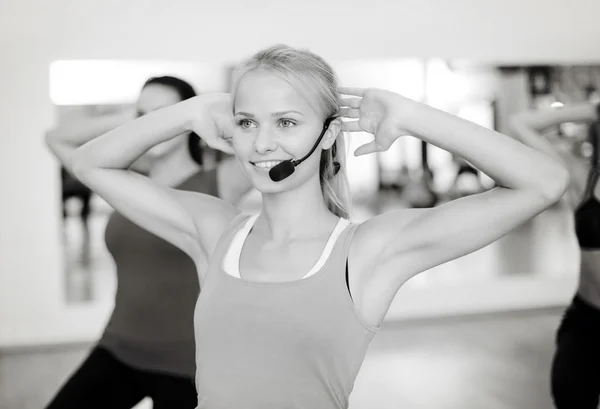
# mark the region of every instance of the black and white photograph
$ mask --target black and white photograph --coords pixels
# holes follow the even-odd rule
[[[319,3],[219,2],[17,2],[1,4],[0,127],[0,409],[599,409],[600,401],[600,2],[455,1]]]

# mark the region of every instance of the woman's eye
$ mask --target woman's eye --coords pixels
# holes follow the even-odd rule
[[[250,128],[252,126],[252,122],[250,120],[246,119],[243,119],[238,121],[238,125],[243,128],[246,129]]]
[[[281,126],[285,128],[293,126],[297,124],[293,121],[289,119],[282,119],[280,122]]]

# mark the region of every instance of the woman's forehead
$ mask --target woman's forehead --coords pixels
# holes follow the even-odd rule
[[[314,94],[304,82],[296,78],[273,72],[262,69],[249,72],[242,78],[238,86],[235,97],[235,109],[244,111],[253,110],[268,111],[277,112],[285,110],[294,110],[308,113],[315,113],[316,100]]]

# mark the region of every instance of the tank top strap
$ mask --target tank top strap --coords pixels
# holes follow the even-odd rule
[[[346,287],[346,265],[348,258],[350,249],[350,245],[355,232],[359,224],[350,222],[345,228],[343,232],[340,235],[336,244],[337,249],[334,250],[332,256],[336,258],[333,261],[335,271],[336,281],[339,282],[339,281],[343,282],[344,288]]]
[[[335,282],[336,291],[343,295],[344,301],[356,320],[372,335],[379,331],[381,325],[372,325],[365,321],[357,309],[350,293],[346,279],[347,264],[352,240],[357,229],[360,225],[360,223],[350,223],[342,234],[339,241],[339,246],[336,252],[334,262],[335,268],[334,274],[332,278]]]
[[[356,230],[360,224],[358,223],[351,223],[346,227],[346,231],[343,233],[342,242],[341,241],[342,246],[341,250],[342,254],[341,254],[344,266],[345,271],[346,260],[348,259],[350,248],[351,242]]]
[[[232,219],[224,233],[220,237],[214,250],[208,261],[209,263],[209,273],[212,273],[211,269],[219,268],[222,261],[236,232],[252,215],[244,213],[241,213]]]

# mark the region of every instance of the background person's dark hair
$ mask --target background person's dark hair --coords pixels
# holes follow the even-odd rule
[[[160,85],[170,87],[178,93],[182,101],[195,97],[197,94],[191,84],[181,79],[171,76],[161,76],[159,77],[152,77],[145,82],[142,88],[144,88],[149,85]],[[191,132],[188,137],[188,148],[191,158],[199,165],[203,165],[203,151],[200,138],[196,133]]]

